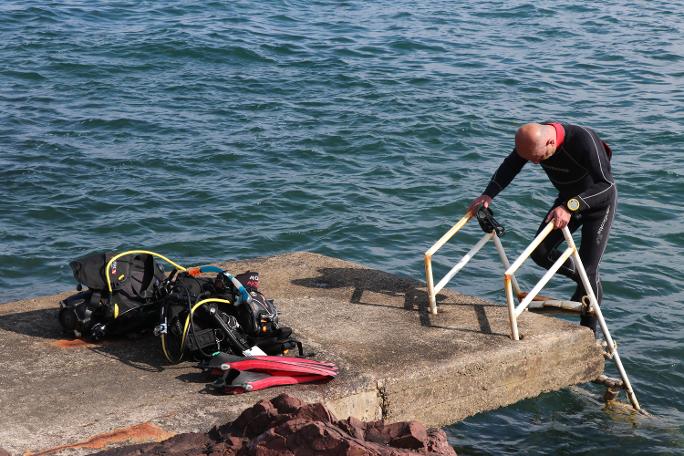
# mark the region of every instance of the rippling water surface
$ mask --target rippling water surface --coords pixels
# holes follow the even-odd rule
[[[500,160],[510,151],[515,127],[527,121],[552,119],[592,126],[614,149],[613,167],[620,194],[619,211],[602,265],[605,315],[621,343],[623,359],[642,404],[655,415],[648,419],[600,409],[594,398],[602,391],[589,385],[554,393],[474,417],[446,429],[459,454],[682,454],[684,418],[682,232],[684,157],[684,9],[676,2],[496,2],[394,1],[149,2],[3,1],[0,10],[0,302],[71,288],[68,260],[90,250],[145,246],[188,264],[303,250],[315,251],[413,277],[422,277],[422,252],[463,214],[466,203],[481,191]],[[511,253],[521,252],[554,196],[541,170],[531,166],[495,201],[494,209],[510,231],[504,240]],[[461,291],[502,300],[496,256],[484,253],[452,283]],[[443,273],[462,252],[456,244],[437,259],[436,274]],[[572,290],[559,280],[551,285],[558,295]],[[541,272],[530,267],[522,277],[529,282]],[[471,229],[463,238],[475,239],[477,232]]]

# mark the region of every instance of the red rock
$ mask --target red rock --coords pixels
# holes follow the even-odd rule
[[[240,440],[239,445],[234,445],[232,441],[227,441],[225,442],[219,442],[214,445],[210,447],[208,452],[201,454],[209,456],[237,456],[238,452],[244,443]]]
[[[387,445],[391,439],[391,437],[388,432],[385,431],[385,425],[383,421],[377,421],[368,423],[364,437],[366,440],[380,444]]]
[[[319,403],[315,403],[313,404],[307,404],[302,407],[294,414],[294,418],[301,419],[307,419],[317,421],[321,421],[325,422],[330,423],[337,421],[336,417],[321,404]]]
[[[428,440],[426,446],[427,452],[426,454],[431,456],[444,455],[451,455],[456,456],[455,450],[449,445],[446,433],[442,430],[433,428],[427,431],[428,435]]]
[[[389,445],[396,448],[421,449],[425,448],[428,437],[427,431],[423,424],[415,421],[411,421],[407,423],[394,423],[387,426],[391,428],[390,435],[392,435]]]
[[[337,426],[351,436],[355,438],[364,440],[365,438],[367,423],[366,423],[354,417],[350,417],[345,420],[339,421],[337,422]]]
[[[224,436],[223,432],[229,432],[224,435],[232,435],[241,437],[254,438],[273,426],[285,421],[288,419],[288,415],[281,415],[271,402],[266,400],[262,400],[250,408],[246,410],[234,421],[228,426],[219,428],[219,434]]]
[[[196,433],[179,434],[161,443],[144,444],[109,450],[98,454],[102,456],[126,456],[151,455],[178,456],[182,455],[199,456],[398,456],[457,456],[448,442],[445,433],[438,429],[427,429],[420,423],[415,421],[386,424],[382,421],[367,423],[351,417],[344,420],[337,420],[332,413],[321,404],[305,404],[298,399],[285,395],[281,395],[269,401],[263,400],[245,410],[235,421],[214,428],[206,434]]]
[[[285,394],[281,394],[270,401],[273,406],[277,409],[279,413],[287,413],[285,414],[295,413],[302,407],[306,404],[299,399]]]

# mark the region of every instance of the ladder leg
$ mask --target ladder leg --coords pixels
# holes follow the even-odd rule
[[[634,409],[640,412],[641,408],[635,394],[622,363],[616,347],[608,329],[606,323],[592,287],[590,283],[585,269],[580,257],[572,236],[566,226],[563,230],[565,238],[568,243],[574,250],[573,255],[574,260],[584,286],[589,296],[591,307],[597,317],[611,354],[613,354],[614,360],[624,384],[627,395]]]

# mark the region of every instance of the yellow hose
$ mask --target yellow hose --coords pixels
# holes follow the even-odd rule
[[[198,302],[194,305],[192,307],[187,317],[185,322],[180,346],[180,354],[178,360],[174,361],[168,351],[166,347],[166,338],[163,333],[161,337],[162,347],[165,356],[169,362],[173,363],[177,363],[181,361],[183,356],[184,348],[184,343],[188,332],[190,321],[191,316],[198,307],[202,305],[206,304],[210,302],[215,302],[227,304],[232,304],[232,302],[227,300],[216,298],[209,298]]]
[[[187,334],[190,322],[190,319],[195,310],[200,306],[210,302],[215,302],[227,304],[232,304],[232,302],[224,299],[214,298],[208,298],[198,302],[192,307],[190,312],[186,318],[181,341],[181,351],[184,346],[184,342]]]
[[[110,270],[112,263],[121,257],[126,255],[135,254],[148,254],[160,258],[173,266],[178,270],[182,272],[187,270],[186,268],[176,263],[164,256],[158,253],[150,251],[144,250],[132,250],[120,253],[111,258],[107,264],[105,270],[106,279],[108,287],[108,290],[111,294],[112,288],[110,274]]]
[[[166,338],[166,334],[161,334],[161,339],[162,349],[165,356],[170,363],[174,364],[180,362],[182,358],[182,351],[179,358],[179,359],[175,361],[172,359],[166,348],[166,344],[165,342]]]

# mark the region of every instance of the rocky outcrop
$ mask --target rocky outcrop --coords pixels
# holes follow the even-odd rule
[[[139,445],[100,452],[100,456],[177,455],[248,456],[305,456],[314,455],[357,456],[365,455],[388,456],[419,455],[442,456],[456,456],[455,450],[448,444],[445,433],[438,429],[427,429],[420,423],[415,421],[386,424],[382,421],[366,423],[351,417],[345,420],[338,420],[321,403],[307,404],[284,393],[269,401],[263,400],[246,410],[234,421],[214,428],[207,433],[190,433],[177,435],[163,442]]]

